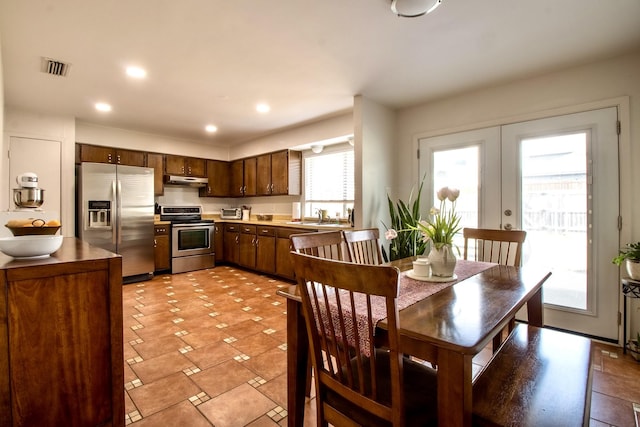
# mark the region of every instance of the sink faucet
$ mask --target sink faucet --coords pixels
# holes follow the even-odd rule
[[[316,208],[316,212],[318,216],[318,222],[321,223],[322,221],[322,210],[318,208],[317,210]]]

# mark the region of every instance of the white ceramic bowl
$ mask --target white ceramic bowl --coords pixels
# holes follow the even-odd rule
[[[63,241],[63,236],[59,235],[26,235],[24,236],[17,236],[0,238],[0,251],[15,258],[23,258],[46,257],[59,249]]]

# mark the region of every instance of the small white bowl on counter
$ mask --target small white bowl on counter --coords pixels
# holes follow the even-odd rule
[[[63,240],[63,236],[59,235],[26,235],[24,236],[17,236],[0,238],[0,251],[9,256],[19,259],[27,259],[44,258],[55,252],[61,247]]]

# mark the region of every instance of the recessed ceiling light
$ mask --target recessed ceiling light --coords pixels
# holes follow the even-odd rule
[[[264,103],[260,103],[256,105],[256,110],[260,113],[266,113],[270,111],[270,107],[268,104]]]
[[[99,102],[95,104],[95,108],[99,111],[104,112],[110,112],[112,109],[111,105],[101,102]]]
[[[146,70],[142,68],[135,66],[130,66],[126,68],[126,74],[131,77],[140,79],[146,77]]]
[[[206,125],[205,128],[206,132],[213,133],[217,131],[218,130],[217,126],[210,124],[208,125]]]

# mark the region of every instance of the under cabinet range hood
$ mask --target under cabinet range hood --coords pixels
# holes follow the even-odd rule
[[[208,183],[208,178],[202,177],[181,176],[177,175],[165,175],[164,180],[166,185],[175,185],[195,187],[205,187]]]

